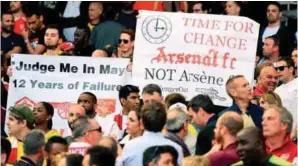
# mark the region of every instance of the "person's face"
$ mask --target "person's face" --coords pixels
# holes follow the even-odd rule
[[[173,156],[169,153],[162,153],[160,156],[160,158],[157,163],[156,166],[175,166],[174,163],[174,161]]]
[[[101,14],[102,14],[102,12],[98,4],[96,3],[90,3],[88,11],[89,20],[94,20],[99,19]]]
[[[274,40],[269,38],[268,38],[266,39],[265,39],[263,47],[263,55],[267,57],[273,56],[271,55],[278,50],[277,49],[277,48],[274,44]]]
[[[270,91],[274,91],[277,85],[278,80],[278,76],[276,71],[273,67],[269,66],[268,67],[264,67],[261,71],[259,78],[259,82],[262,86],[265,89],[266,93]]]
[[[207,14],[207,10],[203,11],[202,8],[202,3],[196,3],[193,7],[193,13],[206,14]]]
[[[157,92],[153,92],[153,94],[144,93],[142,94],[142,98],[144,102],[144,104],[148,104],[153,100],[158,102],[162,102],[162,100],[163,100],[161,95]]]
[[[237,148],[236,148],[238,156],[239,156],[240,160],[241,160],[246,163],[250,163],[249,162],[254,160],[256,155],[258,155],[259,154],[257,148],[257,138],[255,138],[251,136],[247,133],[241,131],[241,132],[238,133],[236,138]]]
[[[279,20],[280,20],[281,16],[281,14],[277,6],[273,5],[269,5],[267,8],[267,18],[269,23],[274,23]]]
[[[85,39],[86,41],[86,35],[87,35],[84,29],[79,29],[77,28],[74,34],[74,39],[73,44],[77,46],[78,45],[83,43],[84,41]]]
[[[63,152],[67,152],[68,150],[67,146],[63,144],[58,143],[54,143],[50,146],[49,159],[51,161],[53,161],[55,156],[56,155]]]
[[[10,4],[10,8],[11,12],[15,13],[16,12],[20,11],[22,6],[20,1],[11,1]]]
[[[137,93],[130,93],[128,97],[126,98],[128,99],[122,99],[123,108],[124,107],[125,107],[129,110],[133,110],[131,109],[137,110],[139,107],[140,102],[139,98],[139,94]]]
[[[59,36],[59,33],[57,29],[47,29],[45,33],[44,39],[45,43],[46,46],[51,47],[58,47],[58,46],[61,42],[61,40]]]
[[[135,135],[141,132],[142,128],[141,127],[140,120],[138,120],[137,116],[135,111],[130,111],[128,114],[128,120],[126,124],[126,132],[134,136]]]
[[[292,74],[294,70],[293,67],[291,67],[287,66],[286,62],[284,61],[281,61],[277,62],[277,64],[275,68],[277,71],[278,76],[279,80],[283,82],[288,82],[286,81],[290,79],[289,78],[294,74]]]
[[[30,16],[32,17],[27,17],[27,21],[28,27],[29,27],[31,31],[35,32],[41,28],[42,22],[42,16],[38,16],[34,14],[35,15]]]
[[[45,107],[40,103],[39,103],[35,105],[33,110],[33,114],[35,118],[35,123],[37,124],[41,124],[45,122],[49,119],[51,118],[51,116],[47,114]]]
[[[191,108],[189,108],[188,115],[190,117],[191,121],[191,123],[193,123],[199,126],[203,126],[204,124],[203,118],[202,115],[202,111],[200,107],[197,113]]]
[[[85,111],[84,108],[78,105],[77,106],[73,106],[69,108],[68,113],[68,122],[70,126],[71,128],[75,122],[78,118],[79,117],[85,115]]]
[[[122,51],[123,52],[125,53],[129,51],[132,51],[134,45],[134,41],[131,41],[131,39],[130,35],[125,33],[121,33],[119,41],[119,44]]]
[[[266,100],[265,101],[263,97],[261,97],[259,102],[261,107],[262,107],[266,110],[269,106],[269,104]]]
[[[12,113],[10,113],[9,116],[7,123],[8,129],[8,134],[11,136],[15,136],[23,129],[24,125],[23,123],[18,122],[18,121]]]
[[[6,162],[7,157],[8,159],[7,153],[2,153],[1,151],[1,166],[5,166]]]
[[[232,15],[236,16],[239,15],[240,10],[239,6],[237,6],[235,2],[231,1],[228,1],[226,4],[226,8],[225,9],[227,13],[227,15]]]
[[[66,162],[66,157],[63,158],[59,161],[58,166],[67,166],[68,164]]]
[[[82,166],[89,166],[90,156],[91,155],[87,154],[86,155],[85,154],[82,162]]]
[[[262,123],[263,127],[263,134],[267,139],[267,137],[271,137],[279,135],[284,132],[286,132],[287,126],[287,125],[282,123],[281,121],[279,112],[272,108],[271,108],[269,109],[268,109],[264,112],[263,117]]]
[[[231,94],[236,98],[239,99],[243,99],[241,100],[245,99],[250,100],[253,98],[252,92],[252,89],[249,84],[249,82],[243,77],[239,77],[241,78],[238,78],[234,80],[235,88],[231,90]]]
[[[297,67],[297,50],[294,50],[291,55],[292,60],[294,61],[295,67]]]
[[[4,14],[2,17],[2,26],[1,24],[3,31],[4,31],[8,33],[12,32],[14,27],[14,20],[13,15],[9,14]]]
[[[93,111],[95,108],[96,103],[94,103],[91,96],[87,94],[81,94],[78,99],[77,104],[81,105],[86,111],[87,112],[93,112]]]
[[[216,126],[214,130],[214,138],[217,143],[221,143],[223,140],[222,130],[223,126],[221,124],[220,119],[219,119],[216,124]]]
[[[101,129],[101,127],[95,119],[90,119],[88,120],[91,125],[91,129],[86,133],[86,138],[88,142],[92,145],[97,145],[99,141],[102,134]]]

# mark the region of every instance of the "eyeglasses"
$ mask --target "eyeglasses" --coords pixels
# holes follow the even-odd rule
[[[100,128],[90,130],[87,132],[91,132],[96,131],[101,133],[102,131],[101,127],[98,127]]]
[[[119,39],[118,42],[120,45],[122,42],[122,40],[124,44],[126,44],[130,41],[126,39]]]
[[[278,71],[282,71],[286,68],[284,67],[289,67],[287,66],[278,66],[280,67],[276,67],[274,68]]]

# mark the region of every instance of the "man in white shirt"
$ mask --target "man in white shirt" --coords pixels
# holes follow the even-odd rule
[[[288,57],[283,57],[279,59],[275,68],[277,71],[279,79],[282,83],[275,91],[280,97],[282,101],[282,105],[290,111],[293,117],[294,125],[298,124],[297,123],[297,99],[298,99],[297,95],[297,91],[298,79],[294,77],[295,71],[294,67],[294,63],[292,59]]]

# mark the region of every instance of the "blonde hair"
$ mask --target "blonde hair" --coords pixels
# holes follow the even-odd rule
[[[210,166],[210,164],[207,158],[206,158],[202,156],[190,156],[185,158],[184,158],[182,162],[182,166]]]
[[[280,107],[282,107],[282,104],[280,96],[276,93],[272,92],[269,92],[264,94],[260,97],[265,101],[268,102],[269,105],[276,105]]]

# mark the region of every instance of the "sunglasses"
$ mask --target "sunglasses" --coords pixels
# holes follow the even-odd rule
[[[118,44],[121,44],[123,40],[124,45],[125,43],[126,45],[129,41],[130,40],[123,39],[119,39],[118,42]]]
[[[276,67],[274,68],[278,71],[282,71],[287,67],[289,66],[278,66],[280,67]]]

